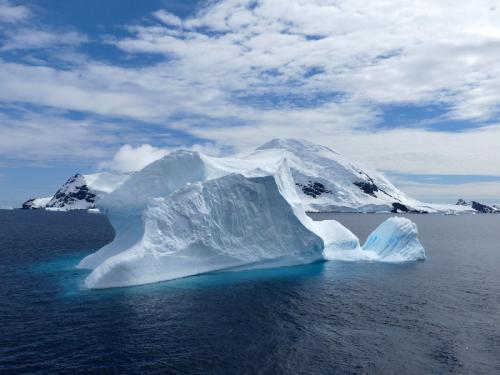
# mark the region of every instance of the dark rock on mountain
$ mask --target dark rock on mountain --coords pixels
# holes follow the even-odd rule
[[[301,183],[296,183],[297,186],[301,187],[302,190],[304,194],[311,196],[314,198],[323,194],[328,193],[326,194],[331,194],[331,191],[326,189],[324,185],[322,183],[309,181],[307,185],[299,184]]]
[[[392,203],[393,209],[390,211],[393,213],[405,212],[406,213],[410,211],[408,208],[408,207],[403,204],[397,202],[393,202],[395,203]]]
[[[375,193],[375,192],[379,191],[378,187],[372,182],[367,182],[363,181],[361,182],[354,182],[353,184],[362,190],[363,192],[376,198],[377,197]]]
[[[36,209],[35,202],[36,198],[33,198],[28,200],[22,204],[22,209]]]
[[[75,209],[87,209],[95,207],[96,194],[90,191],[84,177],[80,174],[75,174],[58,190],[46,206],[48,208],[64,208],[71,207]]]
[[[494,208],[480,203],[475,201],[472,201],[471,205],[473,209],[481,213],[493,213],[498,211]]]

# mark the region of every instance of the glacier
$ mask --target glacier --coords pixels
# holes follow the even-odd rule
[[[83,259],[77,267],[92,270],[85,282],[85,287],[93,289],[137,285],[167,280],[215,271],[289,266],[329,260],[408,261],[413,259],[416,247],[416,230],[405,222],[389,221],[389,225],[379,227],[373,234],[374,238],[361,247],[358,238],[335,220],[313,221],[307,214],[293,175],[292,167],[297,160],[290,160],[288,152],[279,154],[273,148],[271,156],[259,152],[248,158],[213,158],[194,151],[181,150],[173,152],[135,173],[97,202],[98,208],[107,215],[116,232],[114,241]],[[408,244],[414,247],[409,252],[404,249]]]

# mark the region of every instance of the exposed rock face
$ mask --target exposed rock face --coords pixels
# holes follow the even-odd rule
[[[476,212],[483,213],[500,213],[500,209],[496,206],[495,205],[489,206],[476,201],[472,201],[469,203],[462,199],[459,199],[456,204],[456,205],[465,206],[469,206],[473,208]]]
[[[472,201],[471,205],[473,209],[481,213],[493,213],[498,211],[496,210],[495,209],[495,208],[485,205],[475,201]]]
[[[393,209],[390,211],[394,213],[405,212],[405,213],[410,211],[406,206],[400,203],[396,202],[392,203]]]
[[[94,208],[95,204],[96,194],[90,191],[87,185],[84,177],[80,174],[75,174],[59,189],[48,203],[47,202],[46,208],[84,209]]]
[[[34,203],[36,199],[37,198],[33,198],[28,200],[22,204],[22,209],[34,209]]]
[[[361,189],[363,192],[376,198],[377,197],[375,193],[375,192],[379,191],[378,187],[372,182],[367,182],[363,181],[361,182],[354,182],[353,184]]]
[[[307,185],[296,183],[297,186],[301,187],[303,193],[314,198],[323,194],[328,193],[326,194],[331,194],[331,190],[327,190],[323,184],[322,183],[309,181]]]
[[[50,201],[51,197],[47,197],[43,198],[32,198],[23,203],[21,208],[24,209],[41,209],[45,208],[46,204]]]

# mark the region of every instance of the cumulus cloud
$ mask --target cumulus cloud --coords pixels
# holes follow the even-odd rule
[[[396,184],[397,186],[411,196],[424,201],[446,201],[450,203],[454,203],[460,198],[467,200],[478,200],[483,202],[500,203],[498,192],[500,191],[500,182],[475,182],[456,184],[421,184],[409,182]]]
[[[396,2],[350,0],[332,1],[221,1],[206,8],[200,14],[185,21],[183,33],[173,33],[171,28],[180,22],[168,22],[168,27],[146,26],[133,29],[135,36],[117,41],[117,46],[133,54],[142,52],[175,55],[178,60],[179,73],[192,79],[210,83],[219,89],[231,92],[241,90],[317,92],[339,91],[372,103],[442,102],[455,107],[454,117],[470,119],[483,119],[493,116],[500,101],[490,94],[499,92],[494,78],[500,73],[496,58],[500,48],[496,19],[500,15],[494,1],[482,0],[474,3],[445,1],[441,2],[400,0]],[[169,13],[163,15],[170,19]]]
[[[100,165],[101,168],[124,173],[137,171],[154,161],[159,159],[169,153],[167,150],[154,147],[148,144],[146,144],[136,147],[126,144],[119,149],[110,161],[102,162]]]

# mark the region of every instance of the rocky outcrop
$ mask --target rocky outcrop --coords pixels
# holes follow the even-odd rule
[[[462,199],[459,199],[456,204],[456,205],[463,206],[468,206],[475,210],[476,212],[483,213],[500,213],[500,209],[496,206],[495,205],[489,206],[476,201],[471,201],[470,203]]]

